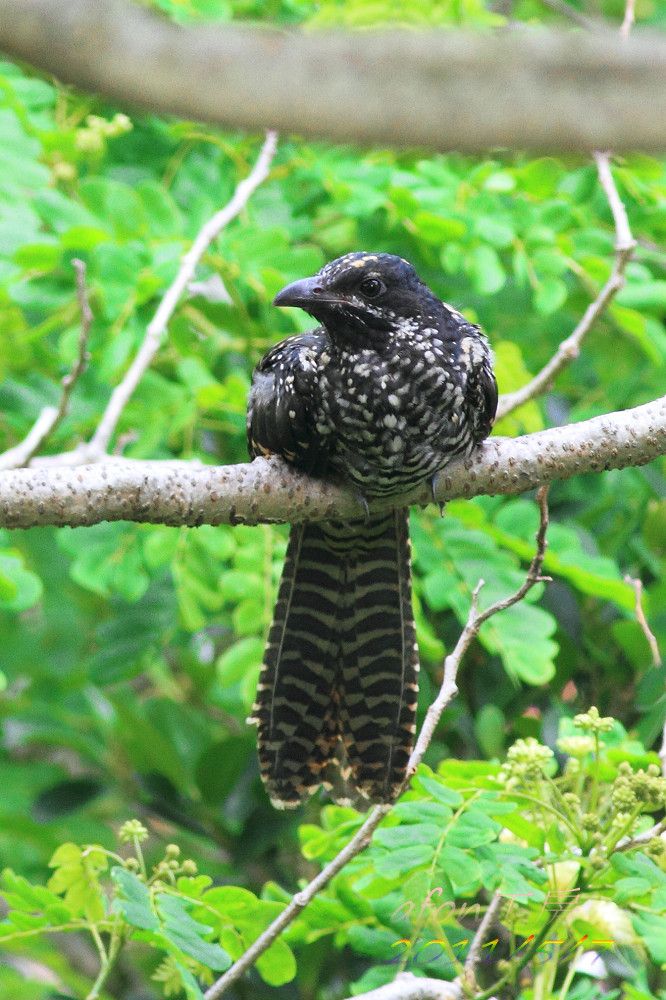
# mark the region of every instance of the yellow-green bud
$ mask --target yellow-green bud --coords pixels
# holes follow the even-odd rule
[[[125,843],[133,841],[143,842],[148,838],[149,832],[145,826],[137,819],[131,819],[122,824],[119,831],[119,837],[120,841]]]
[[[583,735],[573,735],[560,738],[557,742],[558,748],[564,753],[577,758],[583,757],[595,751],[595,742],[592,737]]]
[[[77,131],[75,139],[76,148],[82,152],[89,153],[96,153],[101,152],[104,148],[104,140],[101,133],[90,128],[82,128]]]
[[[587,830],[596,830],[599,825],[599,816],[595,813],[589,812],[584,814],[581,821],[583,828]]]
[[[609,732],[614,727],[614,719],[611,717],[601,717],[597,708],[593,705],[587,712],[575,716],[573,721],[575,726],[588,732],[595,733]]]

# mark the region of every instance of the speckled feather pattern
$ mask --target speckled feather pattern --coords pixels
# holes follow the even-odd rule
[[[491,430],[497,398],[489,347],[482,332],[420,282],[410,264],[392,255],[357,253],[336,260],[292,292],[322,324],[310,333],[287,338],[269,351],[256,369],[248,410],[248,435],[252,455],[276,453],[313,475],[335,472],[351,483],[364,498],[395,495],[432,478],[452,457],[469,453]],[[402,780],[413,738],[418,664],[411,607],[406,511],[393,516],[334,526],[301,526],[294,530],[252,720],[258,723],[261,772],[275,804],[292,807],[322,784],[334,786],[337,800],[390,800]],[[281,708],[300,691],[299,725],[286,724]],[[374,574],[358,571],[371,562]]]

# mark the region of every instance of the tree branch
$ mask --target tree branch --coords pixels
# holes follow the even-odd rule
[[[75,270],[77,294],[81,313],[81,328],[76,359],[70,372],[63,377],[61,398],[58,406],[43,408],[31,430],[22,442],[0,455],[0,470],[14,469],[27,465],[64,418],[68,411],[72,393],[79,378],[85,370],[88,359],[87,347],[90,328],[93,318],[88,299],[85,279],[86,269],[84,262],[78,259],[73,259],[72,264]]]
[[[599,20],[593,20],[584,14],[566,0],[543,0],[545,5],[555,12],[568,19],[578,26],[590,31],[599,30],[603,30],[603,22]]]
[[[180,525],[253,523],[354,518],[363,512],[356,495],[345,487],[299,474],[275,457],[233,466],[204,466],[193,462],[135,461],[111,457],[104,463],[67,469],[42,458],[35,467],[4,472],[0,477],[0,527],[23,528],[46,524],[80,526],[108,520],[122,520]],[[642,465],[666,453],[666,396],[650,403],[573,424],[515,438],[490,438],[467,460],[454,460],[439,473],[433,494],[436,501],[480,495],[515,494],[574,475]],[[404,497],[373,505],[373,511],[411,503],[426,505],[433,498],[429,487],[424,487]]]
[[[464,970],[465,978],[470,985],[474,984],[476,977],[476,968],[481,960],[483,947],[485,940],[498,918],[504,898],[499,892],[495,892],[489,905],[477,929],[465,961]]]
[[[351,1000],[461,1000],[463,993],[459,983],[429,978],[417,977],[409,972],[399,973],[394,981],[377,989],[350,999]]]
[[[250,174],[238,184],[230,201],[204,224],[191,247],[184,256],[175,279],[163,297],[152,320],[148,325],[144,339],[134,359],[120,383],[114,390],[104,413],[90,442],[76,450],[84,455],[87,460],[97,460],[108,452],[110,442],[123,410],[158,350],[168,324],[181,297],[193,277],[197,266],[204,253],[223,228],[241,212],[258,186],[266,179],[277,147],[277,133],[269,131],[256,162]]]
[[[579,355],[582,342],[618,291],[623,287],[626,267],[633,253],[636,243],[631,234],[626,211],[615,185],[610,166],[610,154],[596,152],[594,156],[600,181],[612,212],[615,228],[615,259],[611,274],[596,298],[588,307],[571,335],[562,342],[553,356],[537,375],[517,391],[503,395],[498,402],[497,421],[547,390],[557,375]]]
[[[630,36],[635,20],[635,0],[626,0],[624,17],[620,29],[620,34],[625,40]]]
[[[286,132],[368,144],[411,145],[476,152],[497,146],[549,150],[631,149],[664,150],[666,111],[666,40],[656,32],[623,39],[615,32],[545,32],[514,30],[500,33],[422,32],[299,33],[233,25],[182,27],[124,0],[66,0],[0,0],[0,48],[72,84],[157,113],[256,130],[271,125]]]
[[[648,623],[642,604],[643,587],[642,582],[639,578],[634,578],[627,574],[624,578],[626,583],[630,584],[634,590],[635,598],[635,613],[637,622],[643,633],[649,646],[652,658],[652,665],[657,668],[661,666],[662,660],[657,640]]]

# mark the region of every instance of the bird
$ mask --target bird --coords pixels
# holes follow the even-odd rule
[[[416,729],[419,660],[411,595],[411,562],[407,507],[371,512],[372,500],[389,501],[424,483],[434,483],[437,473],[455,456],[469,456],[491,431],[497,406],[497,388],[488,341],[480,328],[432,293],[408,261],[391,253],[358,251],[328,262],[316,275],[289,284],[275,296],[274,306],[305,309],[319,325],[311,331],[287,337],[269,350],[254,370],[248,403],[247,430],[251,458],[276,455],[312,477],[341,479],[355,491],[365,515],[352,520],[296,523],[291,526],[285,562],[249,722],[257,726],[260,773],[274,807],[285,809],[298,806],[323,786],[337,802],[367,809],[371,804],[393,801],[403,787]]]

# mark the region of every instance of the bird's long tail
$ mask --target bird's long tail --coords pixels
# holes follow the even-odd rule
[[[295,807],[322,785],[333,788],[336,801],[391,801],[402,782],[413,742],[417,694],[418,658],[411,598],[410,545],[406,510],[398,510],[363,521],[301,524],[292,527],[273,623],[270,630],[251,721],[257,724],[261,774],[274,805],[284,808]]]

